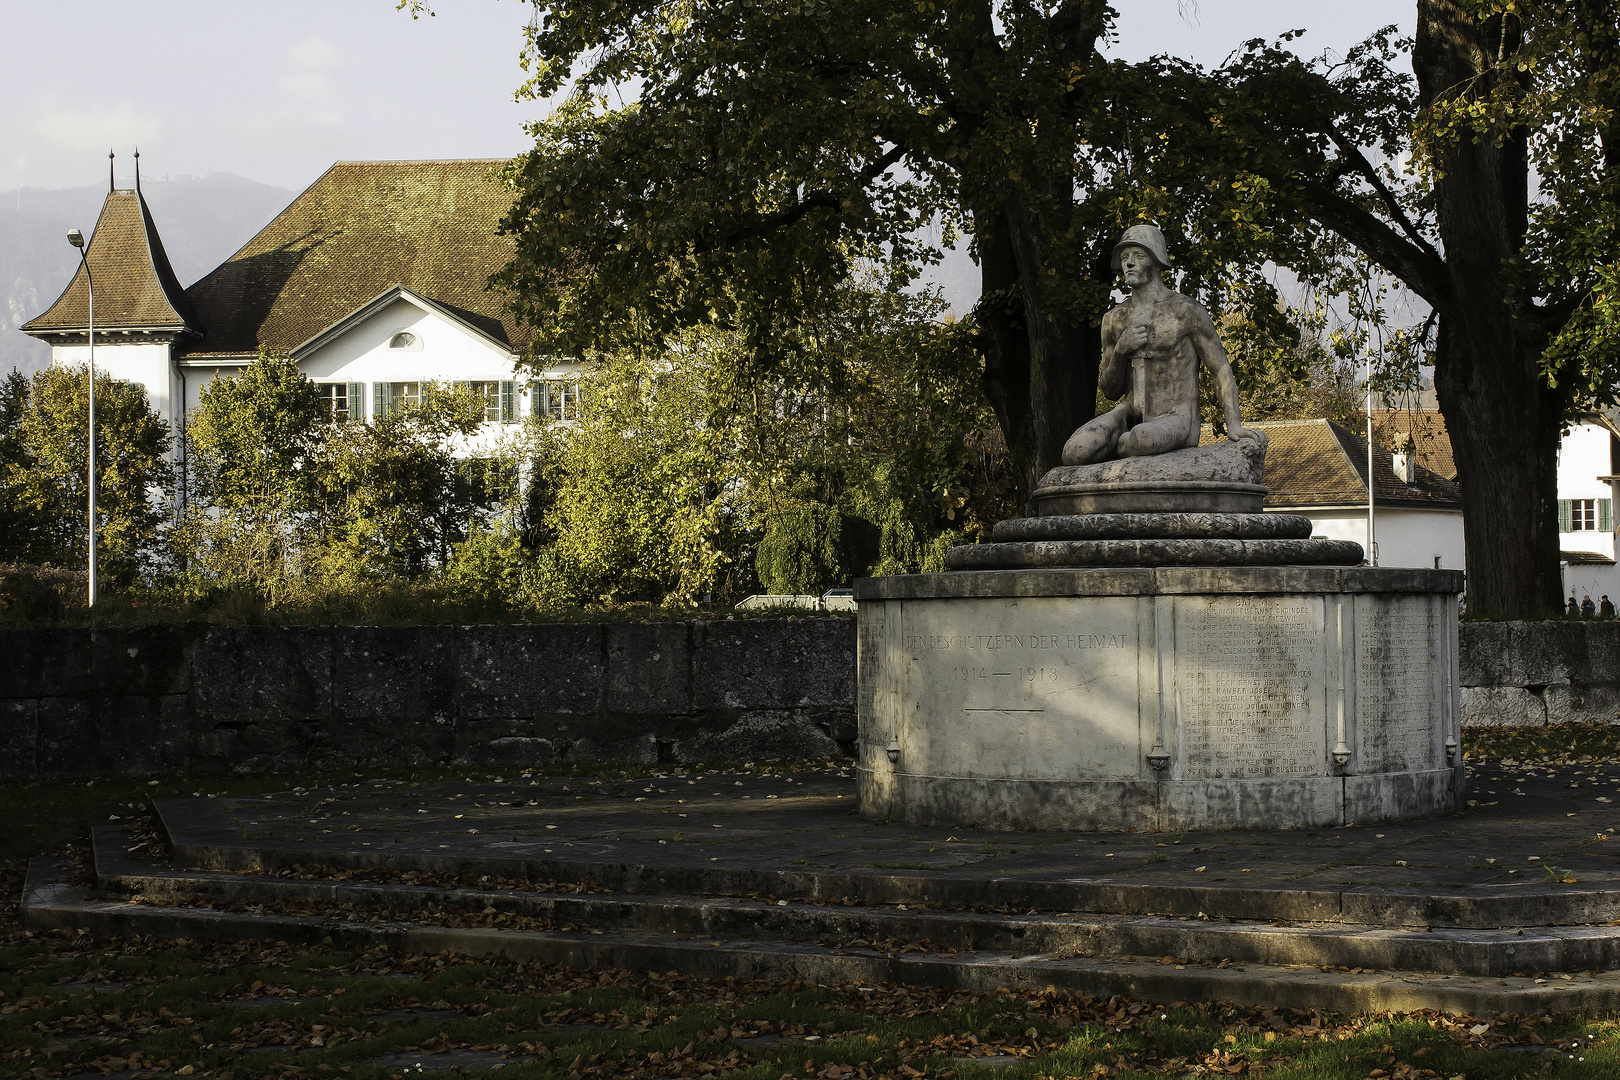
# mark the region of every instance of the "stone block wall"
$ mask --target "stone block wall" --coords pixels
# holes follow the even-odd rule
[[[174,626],[127,630],[0,630],[0,778],[195,773],[350,767],[388,767],[463,762],[502,767],[566,760],[699,762],[849,753],[856,737],[854,619],[784,618],[679,623],[307,628]],[[1568,721],[1620,721],[1620,621],[1464,623],[1460,630],[1461,704],[1464,724],[1537,726]]]
[[[1459,650],[1462,718],[1464,724],[1494,726],[1536,726],[1574,721],[1608,723],[1620,720],[1620,621],[1573,620],[1530,622],[1466,622],[1461,625]]]
[[[303,628],[182,626],[127,630],[0,630],[0,777],[135,775],[467,762],[499,767],[564,759],[686,762],[825,755],[851,751],[855,737],[855,625],[852,619],[800,618],[678,623]]]

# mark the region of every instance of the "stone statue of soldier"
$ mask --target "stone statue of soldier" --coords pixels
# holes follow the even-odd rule
[[[1230,441],[1253,440],[1264,446],[1264,432],[1242,427],[1238,394],[1230,363],[1207,312],[1200,304],[1168,288],[1159,277],[1171,264],[1164,233],[1152,225],[1139,225],[1128,228],[1112,253],[1112,265],[1131,290],[1128,299],[1104,315],[1099,387],[1106,398],[1122,398],[1117,406],[1079,428],[1067,441],[1062,456],[1063,465],[1082,465],[1124,458],[1163,454],[1199,445],[1198,364],[1210,370]]]

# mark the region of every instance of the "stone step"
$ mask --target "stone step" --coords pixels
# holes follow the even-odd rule
[[[436,873],[473,871],[503,878],[576,882],[621,893],[719,897],[761,895],[804,900],[850,900],[871,907],[917,904],[928,907],[1101,914],[1151,914],[1175,918],[1341,924],[1354,927],[1508,929],[1597,925],[1620,920],[1620,891],[1601,879],[1595,887],[1533,884],[1481,888],[1351,887],[1337,888],[1134,882],[1107,876],[1038,877],[1002,875],[983,865],[965,871],[817,870],[783,867],[746,848],[739,859],[694,863],[654,846],[642,858],[620,848],[595,858],[546,857],[535,843],[440,852],[412,842],[365,849],[332,844],[247,838],[214,799],[167,799],[154,802],[175,865],[202,870],[243,871],[330,867],[345,870],[372,868]]]
[[[1336,923],[1276,924],[1256,921],[1075,913],[1010,915],[975,911],[786,900],[436,887],[401,883],[302,879],[168,868],[126,852],[117,828],[96,829],[94,849],[98,890],[103,897],[134,896],[150,901],[202,898],[211,902],[244,904],[355,905],[394,919],[437,907],[456,912],[516,916],[581,930],[738,939],[757,935],[832,945],[866,942],[925,943],[930,950],[1001,951],[1072,957],[1175,957],[1196,962],[1222,961],[1488,976],[1620,968],[1620,928],[1604,926],[1554,927],[1486,930],[1446,928],[1431,931]]]
[[[1350,1012],[1435,1010],[1476,1015],[1554,1011],[1600,1011],[1620,1007],[1620,973],[1546,979],[1418,974],[1324,972],[1315,967],[1251,964],[1219,965],[981,950],[973,953],[837,947],[774,937],[758,928],[749,936],[728,938],[621,930],[575,932],[425,925],[402,919],[377,922],[244,912],[98,899],[72,881],[74,868],[63,860],[35,859],[30,864],[21,905],[22,922],[32,929],[83,929],[102,935],[224,940],[271,940],[346,948],[388,947],[400,951],[473,957],[490,955],[590,969],[673,970],[698,977],[793,978],[845,983],[900,983],[984,992],[1051,987],[1092,997],[1122,994],[1154,1002],[1209,1000]]]

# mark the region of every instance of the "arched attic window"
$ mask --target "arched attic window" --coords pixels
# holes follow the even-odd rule
[[[394,335],[389,343],[389,348],[399,350],[416,350],[420,348],[419,339],[412,333],[405,330]]]

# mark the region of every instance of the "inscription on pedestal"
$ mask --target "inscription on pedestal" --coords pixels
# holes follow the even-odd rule
[[[1176,769],[1182,778],[1241,777],[1300,777],[1325,775],[1325,725],[1322,647],[1323,608],[1321,599],[1309,597],[1253,597],[1214,599],[1192,596],[1176,600],[1177,684],[1165,693],[1181,696],[1181,742]]]
[[[1389,599],[1365,598],[1356,641],[1358,714],[1355,773],[1438,768],[1437,749],[1440,739],[1439,661],[1432,600],[1426,597]]]
[[[1136,702],[1137,628],[1135,600],[1110,599],[1020,607],[995,602],[967,600],[951,605],[949,624],[912,628],[904,637],[912,671],[907,683],[912,705],[904,723],[925,720],[930,736],[926,743],[902,747],[901,770],[940,776],[1022,775],[1032,778],[1068,779],[1136,772],[1140,756]]]

